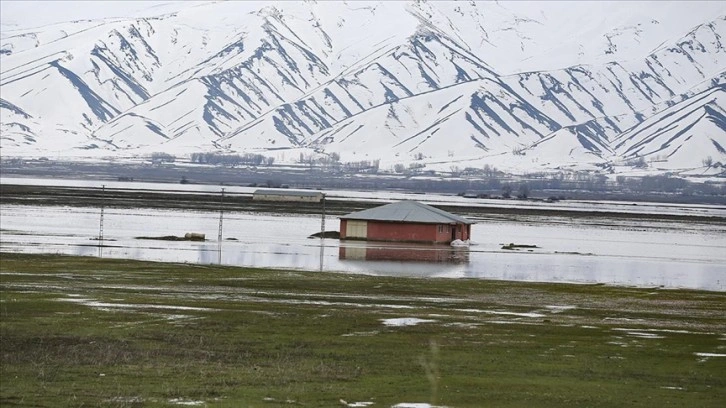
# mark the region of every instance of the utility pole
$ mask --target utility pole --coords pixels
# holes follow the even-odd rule
[[[325,198],[325,193],[323,193],[322,196],[322,208],[321,227],[321,239],[323,239],[325,231],[325,220],[326,212],[325,203],[326,205]]]
[[[324,271],[323,270],[324,258],[324,246],[325,224],[325,211],[326,213],[325,204],[325,193],[322,194],[322,209],[321,224],[320,247],[320,263],[319,261],[320,268],[320,272]]]
[[[104,217],[104,207],[105,189],[105,185],[102,185],[102,196],[100,214],[99,230],[98,241],[98,245],[99,257],[102,257],[102,251],[104,235],[103,231]]]
[[[223,210],[224,188],[221,189],[220,210],[219,220],[218,239],[218,263],[221,264],[222,259],[222,251],[223,229]]]

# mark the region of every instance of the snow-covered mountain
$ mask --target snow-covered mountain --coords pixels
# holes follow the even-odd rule
[[[383,167],[414,162],[435,169],[489,165],[515,172],[568,168],[593,169],[637,163],[661,171],[693,170],[708,163],[726,163],[726,124],[723,92],[726,80],[726,6],[719,2],[434,2],[185,2],[164,4],[156,14],[146,10],[141,17],[114,17],[57,23],[41,26],[3,24],[0,41],[0,141],[3,155],[48,155],[78,157],[131,157],[161,151],[185,156],[197,152],[262,152],[279,160],[298,158],[286,148],[322,155],[337,153],[343,161],[380,160]]]

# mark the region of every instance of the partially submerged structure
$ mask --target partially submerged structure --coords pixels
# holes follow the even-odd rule
[[[376,241],[440,243],[450,243],[455,240],[460,240],[464,241],[470,239],[472,221],[425,204],[414,201],[402,201],[345,215],[340,218],[340,238]]]

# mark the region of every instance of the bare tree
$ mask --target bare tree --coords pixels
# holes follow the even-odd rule
[[[502,197],[506,199],[511,198],[512,187],[510,184],[506,184],[502,186]]]
[[[527,183],[522,183],[519,185],[519,189],[517,197],[520,199],[526,199],[529,195],[530,191],[529,186]]]

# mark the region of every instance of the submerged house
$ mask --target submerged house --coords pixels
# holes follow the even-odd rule
[[[401,201],[398,202],[345,215],[340,218],[340,239],[352,239],[376,241],[413,242],[438,243],[449,243],[455,240],[470,240],[472,221],[425,204],[413,201]]]

